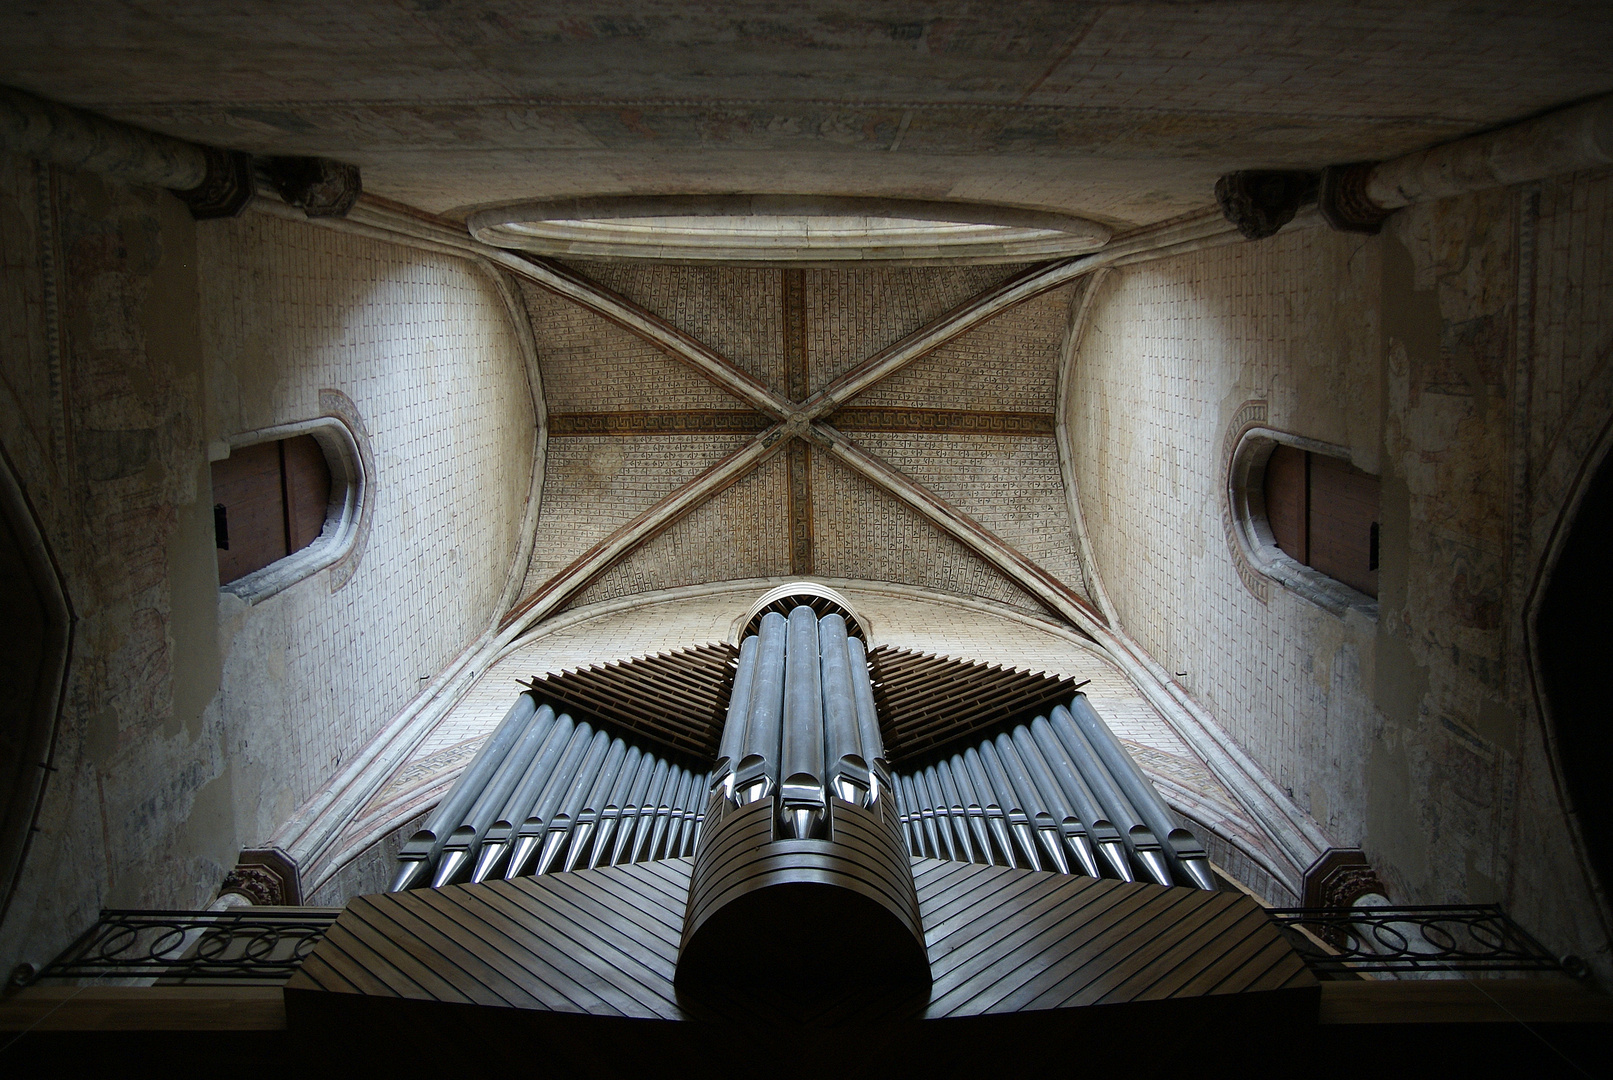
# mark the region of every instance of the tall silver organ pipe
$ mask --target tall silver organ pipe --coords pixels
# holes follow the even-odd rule
[[[516,825],[523,820],[560,760],[575,725],[571,716],[562,713],[551,725],[542,747],[527,768],[499,816],[485,834],[471,877],[473,884],[483,881],[498,868],[509,851]],[[545,704],[540,711],[554,712]]]
[[[647,861],[656,859],[666,835],[673,809],[680,795],[686,788],[688,777],[682,766],[675,766],[669,773],[660,798],[655,808],[655,813],[648,847],[643,856]]]
[[[771,795],[777,787],[785,685],[785,653],[787,645],[787,626],[785,617],[776,612],[770,612],[762,618],[758,633],[758,655],[750,702],[747,709],[742,757],[735,770],[734,788],[739,802],[745,804]]]
[[[948,810],[964,861],[972,862],[977,861],[973,848],[968,812],[953,776],[950,762],[942,758],[934,767],[947,803]]]
[[[781,788],[783,824],[791,836],[802,839],[818,836],[822,831],[827,804],[824,789],[824,760],[825,756],[822,671],[817,617],[809,606],[797,606],[787,618],[788,631],[782,741]]]
[[[554,865],[574,825],[578,822],[583,805],[608,755],[611,740],[604,731],[595,731],[582,763],[567,789],[559,810],[549,822],[544,836],[536,873],[541,875]]]
[[[627,747],[624,740],[617,738],[611,742],[603,764],[596,776],[572,828],[572,834],[566,848],[563,870],[569,873],[587,853],[588,842],[597,824],[600,814],[626,759]]]
[[[1072,718],[1096,751],[1111,775],[1156,837],[1164,841],[1164,852],[1177,876],[1186,876],[1206,890],[1216,889],[1207,854],[1190,831],[1181,826],[1151,783],[1146,779],[1110,729],[1097,714],[1084,694],[1077,693],[1068,708]]]
[[[1049,859],[1060,872],[1068,874],[1070,870],[1056,822],[1009,735],[1005,732],[996,738],[998,756],[1020,798],[1020,804],[1028,815],[1027,830],[1042,846]]]
[[[893,780],[908,850],[915,855],[1136,880],[1138,874],[1159,884],[1215,889],[1217,884],[1207,856],[1192,832],[1181,824],[1085,698],[1078,694],[1071,704],[934,760],[901,770]]]
[[[1031,730],[1037,746],[1061,783],[1077,815],[1084,824],[1090,838],[1107,865],[1122,880],[1130,881],[1134,879],[1126,847],[1117,830],[1097,801],[1072,757],[1058,738],[1046,717],[1038,717],[1032,723]]]
[[[742,644],[714,770],[714,783],[720,783],[726,796],[733,798],[735,771],[742,753],[757,664],[759,639],[753,635],[746,638]]]
[[[1084,826],[1068,805],[1061,786],[1053,776],[1029,728],[1022,725],[1013,730],[1013,741],[1022,761],[1031,775],[1050,815],[1057,824],[1060,836],[1065,846],[1075,857],[1081,868],[1088,876],[1101,877],[1095,857],[1093,848]],[[1062,862],[1060,868],[1070,873],[1068,862]]]
[[[870,790],[869,767],[862,755],[863,743],[851,670],[851,658],[844,618],[837,613],[824,616],[819,625],[821,659],[824,738],[831,790],[848,802],[867,803]]]
[[[559,764],[545,784],[535,804],[527,810],[516,831],[513,850],[505,870],[505,880],[525,875],[538,856],[548,824],[558,811],[568,789],[582,764],[595,734],[591,725],[586,722],[575,725]]]
[[[640,811],[655,774],[659,770],[664,773],[666,762],[646,755],[640,761],[638,773],[621,810],[615,838],[608,861],[612,865],[622,862],[624,853],[628,850],[635,832]]]
[[[588,866],[598,867],[607,857],[617,824],[620,820],[625,802],[638,773],[643,754],[637,747],[630,747],[603,806],[600,810]]]
[[[1035,840],[1031,833],[1030,818],[1021,802],[1018,791],[1012,783],[992,741],[988,740],[980,745],[979,752],[993,790],[997,793],[996,800],[1001,808],[1011,836],[1019,842],[1019,847],[1029,868],[1038,870],[1042,868]]]
[[[432,887],[440,887],[457,879],[460,869],[469,870],[472,854],[541,747],[553,718],[553,709],[544,706],[529,719],[520,736],[460,824],[454,829],[442,850]]]
[[[430,818],[425,828],[416,832],[405,845],[399,856],[400,866],[392,886],[392,892],[408,888],[428,873],[437,860],[450,832],[456,827],[500,764],[537,708],[537,701],[529,694],[521,694],[490,737],[483,743],[456,785]]]
[[[627,857],[626,861],[636,862],[642,859],[641,851],[647,847],[654,822],[657,804],[661,798],[671,766],[669,762],[662,760],[656,763],[644,792],[634,810],[633,829],[628,835],[624,851]],[[614,861],[623,861],[619,855]]]
[[[1066,708],[1057,705],[1051,712],[1050,720],[1054,730],[1076,761],[1100,803],[1106,810],[1133,858],[1156,883],[1169,885],[1171,878],[1161,845],[1118,786],[1085,736],[1075,724]]]

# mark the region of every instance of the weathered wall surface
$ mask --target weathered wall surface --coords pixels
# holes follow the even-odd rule
[[[0,247],[4,261],[1,440],[44,524],[79,619],[51,781],[24,877],[0,933],[0,964],[47,960],[106,907],[205,907],[241,848],[259,842],[369,734],[415,694],[418,675],[436,672],[488,625],[508,577],[530,482],[535,414],[509,318],[493,286],[461,264],[249,214],[233,222],[196,223],[173,197],[0,158]],[[324,571],[251,608],[217,591],[208,449],[240,431],[313,417],[321,387],[345,391],[364,417],[376,456],[376,513],[357,575],[336,593]]]
[[[1543,461],[1564,439],[1585,446],[1609,415],[1583,403],[1607,365],[1606,325],[1613,296],[1605,249],[1608,176],[1571,177],[1526,191],[1502,190],[1403,211],[1377,239],[1295,228],[1271,239],[1134,267],[1104,283],[1075,361],[1071,424],[1077,484],[1099,571],[1127,629],[1155,654],[1338,843],[1362,845],[1396,898],[1411,902],[1501,901],[1555,950],[1606,958],[1606,938],[1554,789],[1520,648],[1525,590],[1570,481]],[[1273,582],[1264,604],[1238,579],[1225,532],[1227,431],[1248,399],[1269,400],[1268,426],[1347,447],[1354,464],[1383,477],[1380,614],[1335,616]]]

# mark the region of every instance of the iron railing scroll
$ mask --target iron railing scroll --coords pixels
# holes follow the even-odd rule
[[[120,909],[104,910],[97,922],[31,980],[156,979],[162,981],[280,984],[294,974],[341,912],[338,908],[269,909],[245,907],[216,911],[183,911]]]
[[[1288,932],[1284,935],[1317,974],[1380,973],[1570,972],[1570,963],[1555,958],[1495,904],[1336,908],[1272,908],[1267,914]]]

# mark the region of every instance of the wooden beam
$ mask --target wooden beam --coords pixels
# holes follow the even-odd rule
[[[826,420],[839,430],[849,432],[869,431],[874,432],[927,433],[955,435],[1050,436],[1055,434],[1056,418],[1050,413],[894,407],[866,407],[848,406],[837,411]]]
[[[750,410],[689,409],[685,410],[648,410],[597,412],[549,413],[549,437],[556,438],[605,435],[616,436],[644,436],[698,434],[756,434],[770,426],[770,421],[760,413]]]

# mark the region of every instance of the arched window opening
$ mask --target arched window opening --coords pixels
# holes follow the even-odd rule
[[[1294,560],[1339,581],[1376,600],[1378,592],[1380,480],[1338,458],[1283,444],[1276,444],[1266,465],[1263,485],[1267,519],[1276,546]]]
[[[309,434],[244,447],[224,460],[212,463],[215,532],[220,584],[228,584],[303,549],[318,539],[326,523],[331,491],[331,472],[317,440]]]
[[[1613,886],[1613,787],[1606,782],[1613,764],[1613,725],[1609,725],[1604,667],[1613,645],[1613,623],[1607,616],[1613,600],[1613,562],[1606,557],[1613,532],[1613,456],[1605,459],[1586,489],[1546,585],[1535,618],[1535,652],[1566,800],[1577,820],[1587,859],[1604,888]]]
[[[220,586],[250,602],[261,600],[335,562],[351,547],[358,532],[364,469],[352,433],[338,419],[326,417],[310,422],[243,435],[234,440],[228,456],[212,463],[214,532]]]
[[[1262,427],[1249,427],[1240,433],[1228,466],[1229,538],[1240,575],[1263,601],[1266,597],[1266,581],[1274,581],[1340,616],[1351,609],[1376,618],[1380,552],[1380,478],[1349,464],[1347,449]]]

